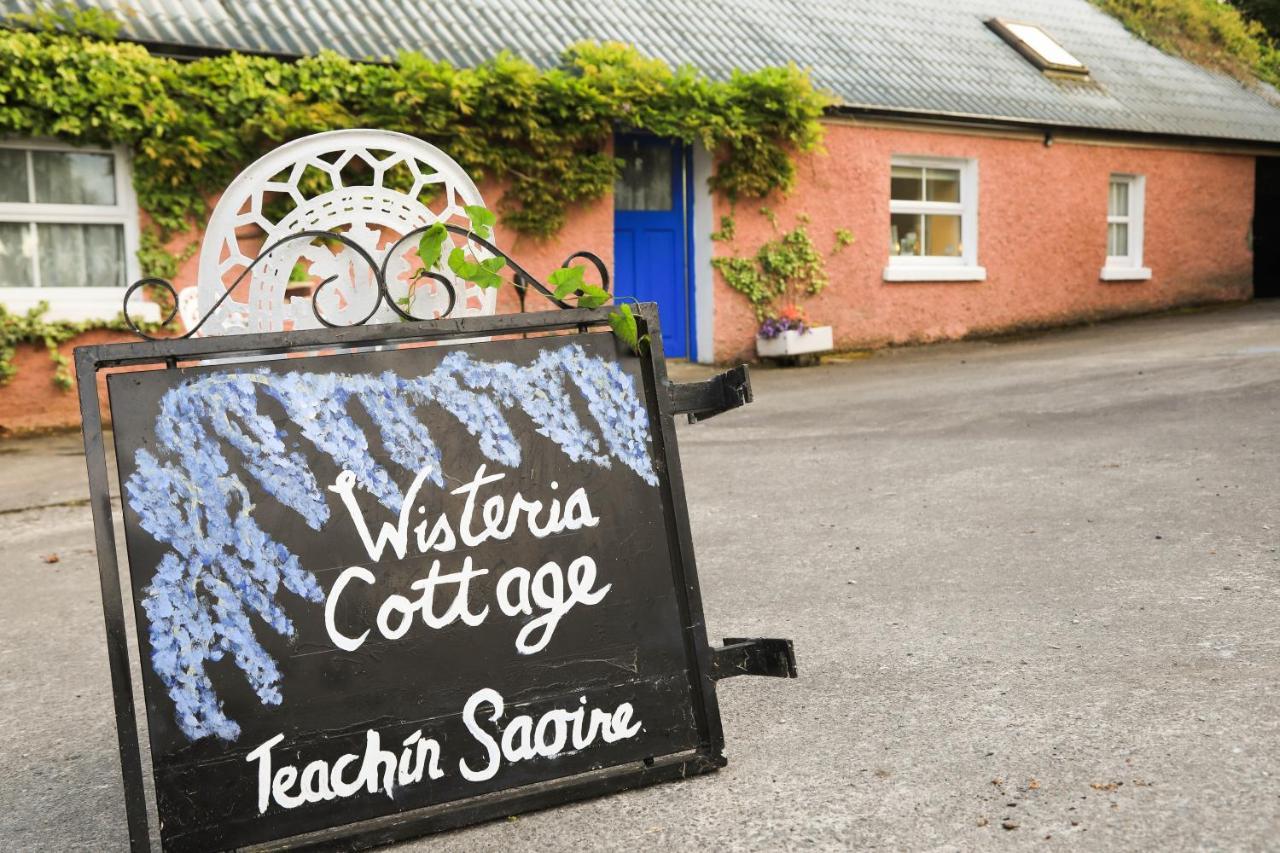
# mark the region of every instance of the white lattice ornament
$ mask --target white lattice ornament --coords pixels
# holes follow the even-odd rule
[[[484,205],[477,188],[457,163],[433,145],[403,134],[374,130],[342,130],[313,135],[285,144],[256,161],[232,182],[214,209],[202,245],[199,264],[199,314],[208,313],[260,251],[299,231],[336,231],[357,244],[381,267],[385,257],[388,294],[417,318],[439,317],[448,309],[447,288],[430,278],[420,279],[410,294],[412,274],[418,265],[416,239],[406,240],[389,259],[385,255],[404,234],[439,221],[467,225],[466,205]],[[331,324],[355,324],[368,317],[378,299],[376,272],[357,250],[336,241],[298,239],[275,248],[250,273],[251,278],[234,291],[200,331],[212,335],[319,327],[311,296],[289,296],[287,292],[293,271],[300,261],[313,284],[334,278],[320,290],[315,306]],[[450,317],[494,314],[497,293],[456,278],[442,262],[435,270],[453,282],[457,298]],[[456,245],[478,260],[490,257],[486,251],[451,234],[441,259]],[[294,206],[276,222],[269,217],[270,199],[288,196]],[[384,303],[367,322],[393,322],[400,318]],[[406,191],[387,184],[393,170],[412,183]],[[358,186],[344,183],[353,172],[361,177]]]

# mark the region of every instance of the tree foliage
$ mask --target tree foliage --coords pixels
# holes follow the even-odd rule
[[[1131,32],[1162,50],[1248,81],[1255,77],[1274,85],[1280,84],[1280,54],[1262,22],[1244,14],[1276,3],[1239,1],[1234,4],[1213,0],[1092,0],[1100,7],[1120,20]]]
[[[1280,37],[1280,0],[1231,0],[1231,5],[1235,6],[1247,18],[1260,24],[1273,40]]]

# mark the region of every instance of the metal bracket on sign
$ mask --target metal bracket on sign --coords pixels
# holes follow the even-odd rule
[[[671,383],[668,387],[674,414],[687,414],[689,423],[696,423],[726,411],[743,406],[753,400],[748,367],[742,364],[706,381],[688,383]]]
[[[798,677],[792,640],[786,639],[756,638],[724,638],[722,647],[712,647],[712,678],[716,681],[735,676],[746,675],[793,678]]]

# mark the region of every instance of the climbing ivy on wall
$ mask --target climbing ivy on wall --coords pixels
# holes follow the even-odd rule
[[[618,166],[609,146],[615,127],[702,143],[717,155],[712,188],[732,198],[789,190],[796,174],[792,155],[820,144],[820,115],[830,99],[812,86],[807,74],[794,66],[733,74],[729,80],[711,80],[689,67],[674,69],[619,43],[580,43],[566,48],[556,68],[543,70],[506,52],[471,69],[405,52],[391,63],[361,63],[327,52],[293,62],[234,54],[185,62],[154,56],[140,46],[115,40],[120,23],[105,12],[65,4],[30,15],[10,16],[0,34],[0,135],[56,138],[77,143],[130,146],[137,201],[146,215],[139,259],[144,274],[172,279],[181,259],[163,249],[167,238],[204,223],[208,199],[264,151],[295,137],[340,127],[375,127],[411,134],[440,146],[477,180],[497,179],[507,186],[498,208],[505,225],[521,233],[549,238],[563,226],[570,204],[603,197],[611,190]],[[86,328],[110,327],[110,323],[64,324],[3,312],[0,323],[0,385],[12,376],[12,343],[63,340]]]
[[[618,167],[608,147],[614,128],[636,129],[703,144],[718,155],[712,187],[730,197],[761,196],[793,185],[793,152],[813,149],[821,139],[820,115],[829,101],[797,67],[772,68],[712,81],[688,66],[676,69],[618,43],[579,43],[564,50],[561,65],[544,71],[506,52],[471,69],[407,52],[388,64],[354,62],[329,51],[293,62],[234,54],[183,62],[151,55],[142,46],[114,41],[115,23],[101,13],[67,12],[16,21],[22,28],[0,30],[0,134],[50,136],[75,142],[128,145],[132,148],[136,194],[160,239],[202,221],[208,198],[263,152],[291,138],[341,127],[374,127],[414,134],[443,148],[476,179],[495,178],[508,185],[499,209],[505,224],[519,232],[548,237],[560,229],[571,203],[603,197],[611,188]]]
[[[760,212],[769,222],[776,236],[764,242],[750,255],[729,255],[713,258],[711,262],[730,287],[745,296],[752,306],[759,321],[775,318],[786,312],[801,313],[800,304],[804,299],[819,294],[829,283],[826,267],[827,258],[816,247],[809,232],[810,218],[807,214],[798,214],[794,228],[782,233],[776,214],[770,208],[762,207]],[[833,233],[833,246],[829,256],[837,255],[854,242],[854,235],[847,228],[837,228]],[[733,241],[737,224],[732,216],[722,217],[720,230],[712,234],[712,238],[721,241]]]
[[[44,345],[55,368],[53,383],[62,390],[70,390],[73,384],[67,358],[60,353],[59,346],[90,330],[129,331],[129,326],[122,317],[104,321],[52,321],[45,319],[49,304],[42,301],[25,313],[11,312],[0,303],[0,385],[7,384],[17,372],[13,362],[19,344]],[[154,332],[160,328],[160,324],[144,322],[139,324],[143,331]]]

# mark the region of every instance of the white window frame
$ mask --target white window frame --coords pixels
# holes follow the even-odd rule
[[[126,282],[132,282],[141,278],[137,256],[139,245],[139,213],[133,186],[130,158],[127,148],[120,146],[111,147],[77,146],[56,141],[11,138],[0,140],[0,147],[28,151],[42,150],[110,154],[114,156],[115,192],[116,203],[112,205],[59,204],[30,202],[0,202],[0,223],[107,224],[123,226]],[[38,260],[34,272],[35,287],[0,287],[0,302],[12,312],[25,312],[42,301],[49,303],[48,320],[89,320],[113,318],[121,312],[127,286],[113,287],[40,287]],[[135,298],[137,315],[158,320],[158,307]],[[34,199],[34,171],[28,154],[29,198]]]
[[[1143,266],[1143,256],[1145,208],[1145,177],[1141,175],[1113,173],[1109,176],[1107,186],[1107,225],[1122,223],[1128,225],[1128,254],[1121,256],[1107,255],[1099,277],[1103,280],[1116,281],[1148,280],[1152,274],[1150,268]],[[1129,207],[1126,215],[1112,216],[1109,208],[1110,186],[1117,182],[1127,183]],[[1109,234],[1104,231],[1104,251],[1108,251]]]
[[[960,202],[933,202],[889,199],[889,213],[940,214],[961,215],[961,230],[962,254],[958,257],[933,257],[889,255],[887,265],[883,271],[883,280],[889,282],[913,282],[982,281],[986,279],[986,270],[977,262],[978,228],[978,165],[976,159],[908,156],[893,156],[890,167],[901,166],[917,168],[958,169],[960,173]]]

